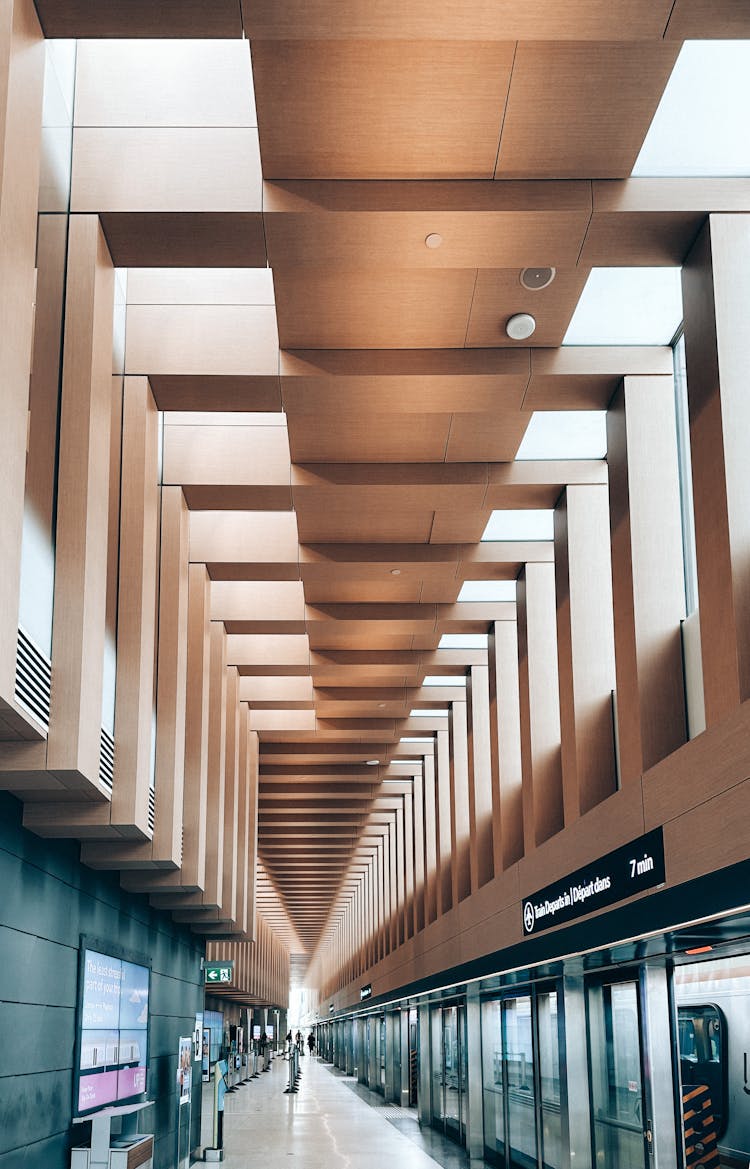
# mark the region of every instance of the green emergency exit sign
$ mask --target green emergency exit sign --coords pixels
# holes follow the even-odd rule
[[[234,979],[234,960],[228,960],[224,962],[205,962],[204,969],[205,985],[218,985],[227,986],[232,984]]]

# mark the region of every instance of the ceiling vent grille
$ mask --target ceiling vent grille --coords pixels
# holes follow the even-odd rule
[[[115,743],[110,734],[102,727],[100,738],[100,754],[99,783],[101,788],[111,797],[114,777]]]
[[[19,704],[31,713],[46,729],[49,725],[51,692],[51,663],[20,627],[18,631],[15,688],[15,697]]]

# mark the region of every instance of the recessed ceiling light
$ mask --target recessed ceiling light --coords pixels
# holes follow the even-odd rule
[[[536,327],[536,322],[534,317],[527,313],[521,313],[510,317],[506,324],[506,332],[509,338],[519,341],[524,340],[531,336],[534,332]]]
[[[540,290],[549,286],[555,278],[556,270],[554,267],[541,267],[539,268],[524,268],[520,274],[520,282],[523,287],[531,291]]]
[[[426,248],[433,249],[439,248],[443,242],[443,237],[438,233],[429,233],[425,239]]]
[[[393,568],[395,569],[390,570],[390,574],[393,575],[398,575],[402,574],[400,569],[397,569]]]
[[[375,760],[370,760],[366,761],[366,765],[369,766],[375,766],[379,765],[380,761],[379,759],[373,759]]]
[[[381,709],[385,708],[386,704],[385,702],[381,702],[377,704],[379,709]]]

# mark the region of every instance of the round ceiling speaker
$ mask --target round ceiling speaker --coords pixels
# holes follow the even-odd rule
[[[534,333],[536,326],[536,322],[534,317],[527,313],[521,313],[513,316],[507,321],[506,328],[506,332],[509,338],[513,340],[520,341],[526,340]]]
[[[556,274],[556,269],[553,267],[541,267],[537,268],[529,267],[522,270],[520,274],[520,282],[523,287],[531,291],[540,290],[550,285],[554,279]]]

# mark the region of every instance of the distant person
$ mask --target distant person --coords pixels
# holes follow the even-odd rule
[[[291,1054],[291,1050],[293,1041],[292,1032],[290,1028],[285,1038],[286,1054],[287,1058]]]
[[[302,1054],[303,1052],[303,1040],[301,1032],[298,1029],[295,1036],[295,1040],[298,1051]]]
[[[314,1055],[315,1043],[315,1037],[313,1032],[311,1031],[308,1036],[307,1040],[310,1056]]]

